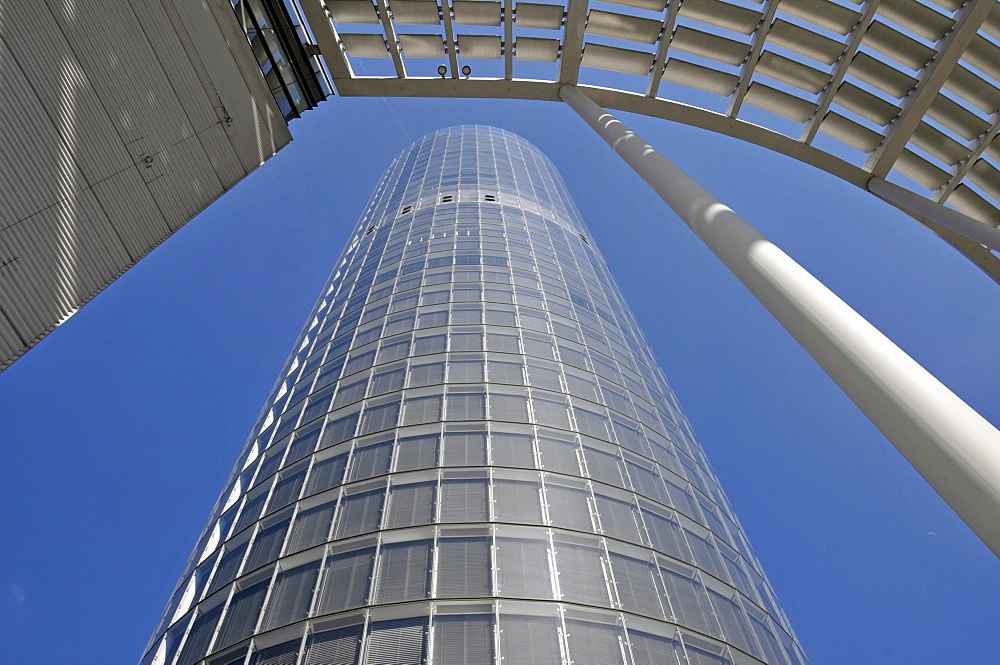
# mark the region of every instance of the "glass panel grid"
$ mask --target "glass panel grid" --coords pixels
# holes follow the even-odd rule
[[[456,127],[430,135],[404,151],[386,171],[311,315],[179,586],[192,591],[174,598],[151,645],[168,649],[173,665],[190,665],[257,632],[283,627],[281,649],[253,654],[250,663],[294,656],[303,647],[299,662],[376,663],[380,662],[587,663],[731,662],[735,652],[774,663],[798,662],[800,650],[708,464],[598,250],[551,163],[522,138],[488,127]]]

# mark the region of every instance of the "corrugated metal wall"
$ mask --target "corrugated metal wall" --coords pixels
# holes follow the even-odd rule
[[[287,127],[274,102],[228,0],[14,0],[0,3],[0,367],[1,371],[149,251],[291,140]]]

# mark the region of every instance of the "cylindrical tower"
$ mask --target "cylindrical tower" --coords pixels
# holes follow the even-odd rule
[[[503,130],[468,125],[439,131],[408,147],[386,171],[294,348],[150,642],[142,665],[418,665],[681,665],[765,663],[799,665],[805,659],[731,510],[634,319],[554,167],[533,145]]]

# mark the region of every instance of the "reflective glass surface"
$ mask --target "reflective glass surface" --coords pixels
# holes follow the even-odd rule
[[[735,517],[628,307],[553,166],[537,149],[515,135],[488,127],[456,127],[431,134],[404,151],[386,171],[291,354],[149,646],[142,664],[246,663],[374,663],[605,664],[800,663],[806,662]]]

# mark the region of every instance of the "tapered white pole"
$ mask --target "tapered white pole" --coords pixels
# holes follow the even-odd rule
[[[996,555],[1000,557],[1000,432],[776,246],[627,127],[573,86],[563,85],[559,95],[631,166],[750,290]]]

